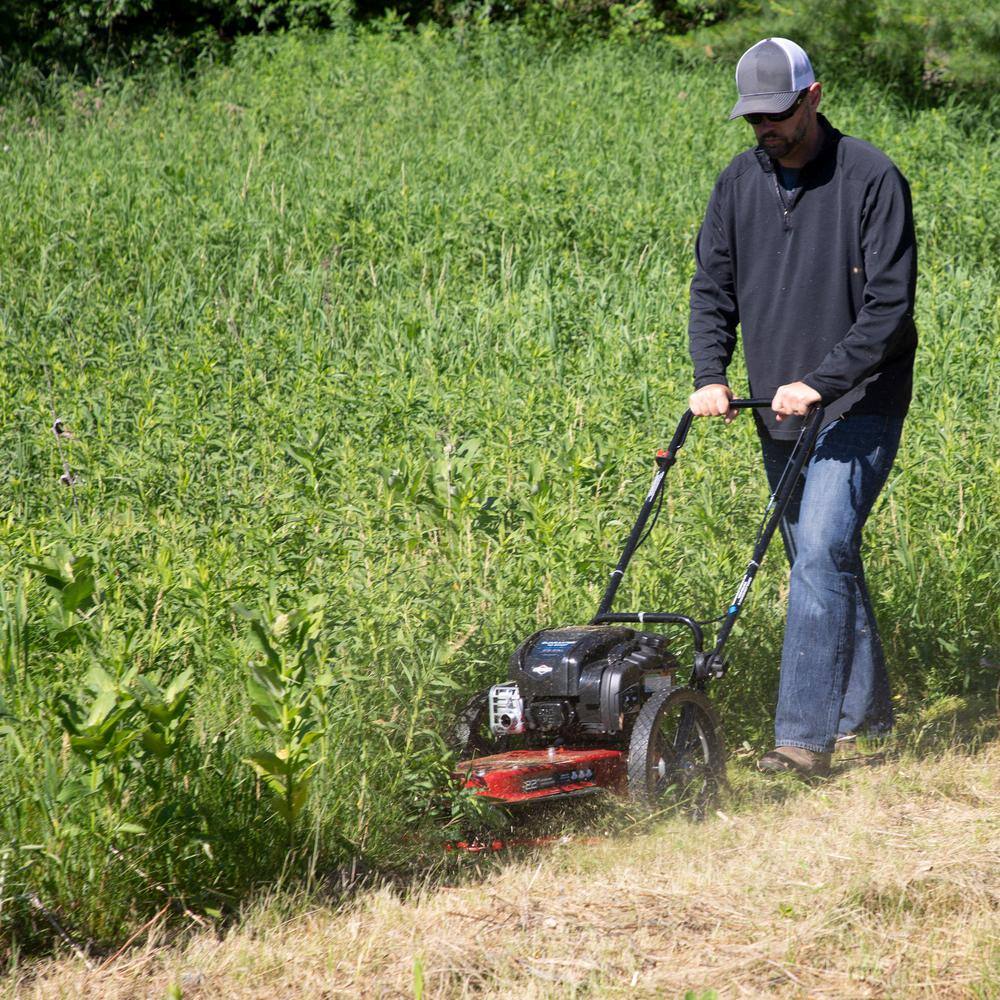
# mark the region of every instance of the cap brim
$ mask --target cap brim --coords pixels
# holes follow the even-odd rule
[[[734,106],[728,117],[730,121],[748,113],[779,114],[789,109],[798,97],[799,91],[741,96]]]

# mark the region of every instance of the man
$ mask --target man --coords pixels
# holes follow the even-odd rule
[[[757,762],[767,772],[791,771],[808,776],[827,774],[836,741],[888,731],[893,720],[886,667],[860,558],[861,530],[894,460],[911,393],[916,334],[913,320],[916,250],[908,185],[888,157],[867,143],[841,134],[818,112],[822,94],[806,52],[791,40],[770,37],[754,45],[741,58],[735,72],[739,98],[729,117],[743,117],[752,126],[757,146],[737,156],[717,179],[697,241],[689,330],[696,390],[689,399],[694,415],[735,418],[726,372],[740,331],[752,396],[772,397],[771,411],[755,411],[766,473],[773,490],[805,414],[818,402],[826,406],[826,421],[781,529],[792,573],[775,724],[775,748]]]

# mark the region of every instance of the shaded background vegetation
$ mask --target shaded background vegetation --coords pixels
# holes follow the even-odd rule
[[[837,0],[794,0],[788,3],[752,0],[515,0],[499,3],[447,0],[193,0],[166,3],[161,0],[0,0],[0,55],[9,69],[23,70],[25,62],[39,70],[94,74],[153,60],[188,64],[207,57],[223,57],[232,41],[243,34],[307,28],[351,29],[379,18],[410,27],[429,21],[448,27],[516,20],[540,38],[566,43],[601,36],[674,37],[677,48],[693,56],[728,59],[744,50],[746,37],[791,36],[807,47],[822,73],[872,76],[911,99],[937,99],[950,92],[988,99],[1000,74],[1000,8],[995,4],[968,4],[958,0],[872,0],[866,3]]]
[[[759,37],[762,14],[668,36],[660,8],[517,8],[498,26],[471,9],[443,9],[414,28],[391,16],[359,29],[355,10],[297,5],[239,8],[231,21],[194,6],[188,24],[156,22],[158,6],[74,6],[79,16],[14,18],[37,62],[10,64],[9,81],[43,80],[30,95],[11,87],[0,124],[0,335],[0,695],[0,941],[8,956],[53,939],[53,920],[82,941],[119,942],[156,911],[211,920],[284,873],[337,879],[343,865],[392,865],[449,816],[431,808],[448,781],[447,725],[462,696],[501,677],[513,642],[543,624],[581,621],[591,614],[650,474],[650,457],[675,424],[691,383],[684,336],[693,239],[716,171],[749,141],[744,127],[721,120],[732,99],[732,62],[712,52],[740,51]],[[887,149],[912,182],[922,254],[918,404],[868,538],[870,577],[904,712],[982,687],[981,657],[996,654],[1000,427],[987,404],[998,381],[995,103],[909,99],[845,59],[823,98],[834,123]],[[620,604],[711,614],[728,603],[764,500],[753,433],[747,419],[732,428],[700,424],[672,478],[661,526],[636,563]],[[767,742],[780,642],[784,577],[779,556],[766,566],[732,645],[734,669],[718,689],[730,742]],[[138,73],[71,78],[50,60],[104,60],[114,48],[146,59]],[[189,27],[233,39],[184,74],[170,66]],[[294,24],[294,17],[346,17],[334,32],[235,32]]]

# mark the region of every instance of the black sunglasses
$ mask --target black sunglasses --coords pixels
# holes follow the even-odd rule
[[[753,125],[761,124],[765,120],[772,123],[780,122],[788,119],[794,115],[808,93],[808,89],[804,89],[799,94],[797,99],[786,111],[778,113],[749,113],[742,116],[747,122]]]

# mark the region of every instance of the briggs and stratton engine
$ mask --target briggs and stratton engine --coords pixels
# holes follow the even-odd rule
[[[665,636],[612,626],[581,626],[540,631],[521,644],[511,658],[508,683],[494,686],[489,693],[489,717],[491,731],[498,736],[527,732],[552,733],[570,730],[593,735],[616,735],[628,730],[647,693],[673,687],[679,662],[667,649]]]

